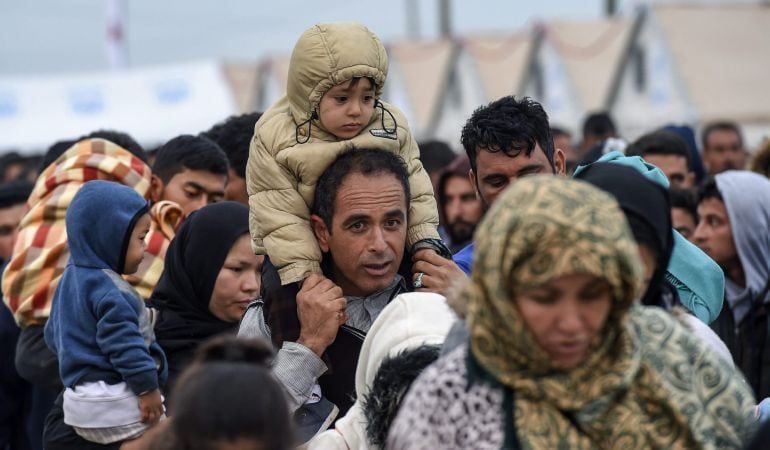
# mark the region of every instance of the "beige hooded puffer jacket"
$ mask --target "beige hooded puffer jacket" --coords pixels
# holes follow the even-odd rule
[[[282,284],[300,281],[312,273],[320,273],[321,252],[310,225],[310,210],[318,178],[341,153],[353,146],[360,148],[377,148],[390,151],[402,157],[408,166],[411,192],[407,239],[407,247],[423,239],[439,238],[437,207],[429,177],[419,159],[419,151],[402,112],[387,104],[376,108],[369,124],[355,137],[349,140],[340,140],[322,128],[315,112],[323,95],[332,87],[355,77],[367,77],[373,79],[376,86],[375,97],[380,98],[388,70],[387,54],[378,37],[362,25],[353,23],[318,24],[304,32],[295,46],[290,62],[286,95],[264,113],[256,125],[251,144],[246,176],[250,207],[250,226],[254,252],[268,255],[278,269]]]

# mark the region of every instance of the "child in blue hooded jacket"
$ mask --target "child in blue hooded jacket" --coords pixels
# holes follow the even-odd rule
[[[120,275],[134,273],[142,260],[145,248],[144,239],[149,230],[150,220],[147,201],[129,187],[109,181],[92,181],[85,184],[74,197],[65,218],[70,258],[54,296],[50,317],[45,327],[45,339],[48,346],[57,354],[60,373],[65,389],[63,396],[64,422],[72,427],[78,435],[89,441],[105,444],[136,438],[160,419],[164,411],[159,385],[164,382],[167,370],[164,354],[155,340],[149,315],[142,299]]]

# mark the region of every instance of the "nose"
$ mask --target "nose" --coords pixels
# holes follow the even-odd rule
[[[260,273],[257,271],[245,271],[244,276],[241,287],[244,292],[248,292],[252,296],[256,297],[259,291],[261,284]]]
[[[706,241],[706,237],[705,220],[702,220],[696,227],[693,233],[693,238],[696,242],[699,245]]]
[[[384,233],[381,227],[374,227],[372,233],[371,238],[369,244],[369,250],[374,253],[379,253],[384,252],[387,248],[387,242],[386,244]]]
[[[557,330],[563,333],[572,335],[579,334],[583,329],[583,322],[581,317],[581,313],[578,300],[573,298],[574,299],[566,299],[563,304],[556,324]]]
[[[354,100],[354,101],[349,102],[348,113],[350,116],[355,117],[360,115],[361,113],[361,107],[359,103],[359,102]]]

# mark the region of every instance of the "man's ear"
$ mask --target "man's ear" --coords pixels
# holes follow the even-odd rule
[[[150,198],[153,203],[157,203],[162,199],[162,195],[165,187],[165,184],[158,175],[151,175],[150,194]]]
[[[554,151],[554,159],[553,157],[554,162],[555,174],[564,176],[567,174],[566,163],[566,158],[565,154],[563,150],[557,148]]]
[[[329,251],[329,237],[330,233],[324,221],[320,216],[316,215],[311,215],[310,219],[311,221],[311,226],[321,249],[324,253]]]

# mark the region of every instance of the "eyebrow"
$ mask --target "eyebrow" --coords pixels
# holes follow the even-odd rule
[[[190,187],[204,192],[210,195],[218,195],[223,196],[225,192],[223,191],[225,190],[218,190],[210,191],[208,190],[203,186],[193,181],[188,181],[185,183],[185,187]]]

